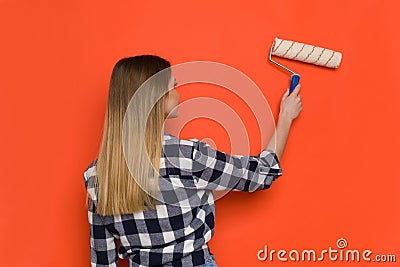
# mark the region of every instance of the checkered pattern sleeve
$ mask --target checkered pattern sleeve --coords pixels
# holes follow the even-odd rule
[[[192,139],[194,141],[193,154],[192,153],[193,164],[192,171],[194,179],[194,183],[197,189],[222,190],[245,191],[252,192],[258,190],[269,188],[272,182],[278,177],[282,175],[282,170],[276,154],[271,149],[264,149],[258,156],[236,155],[230,155],[221,151],[216,150],[212,148],[205,142]]]

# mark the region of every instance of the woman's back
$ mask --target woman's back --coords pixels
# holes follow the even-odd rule
[[[164,131],[163,150],[161,156],[159,172],[160,176],[159,183],[160,193],[155,210],[147,209],[142,212],[111,216],[101,216],[95,212],[97,197],[94,185],[96,177],[96,160],[91,163],[85,171],[85,185],[89,195],[92,200],[87,208],[91,234],[91,258],[92,264],[102,264],[112,266],[117,263],[117,254],[121,258],[129,258],[129,266],[154,266],[158,265],[169,266],[203,266],[211,253],[208,247],[207,243],[214,234],[214,218],[215,214],[213,190],[229,190],[252,191],[270,188],[271,182],[282,174],[278,159],[274,152],[268,149],[263,150],[258,156],[250,156],[232,155],[213,149],[205,143],[194,138],[188,140],[180,139]],[[120,239],[120,247],[117,252],[117,239]]]

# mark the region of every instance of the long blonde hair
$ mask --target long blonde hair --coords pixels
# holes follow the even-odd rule
[[[119,60],[114,67],[111,76],[102,139],[96,163],[96,173],[97,179],[95,186],[97,193],[97,206],[96,213],[103,215],[112,215],[127,214],[142,211],[146,208],[155,209],[156,199],[149,193],[158,191],[158,171],[162,151],[165,111],[164,100],[168,91],[168,85],[171,74],[169,62],[161,57],[150,55],[140,55]],[[129,137],[128,148],[123,145],[123,134]],[[154,82],[148,83],[148,79],[157,73],[160,74]],[[143,84],[147,84],[146,88],[141,88],[139,97],[134,95]],[[144,111],[155,103],[149,114]],[[129,112],[129,119],[124,121],[125,112]],[[128,109],[128,105],[134,105]],[[145,124],[145,129],[141,128]]]

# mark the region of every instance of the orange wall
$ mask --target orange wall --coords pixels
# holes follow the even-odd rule
[[[321,250],[336,246],[336,240],[341,237],[347,240],[349,249],[370,249],[376,254],[396,254],[400,262],[399,200],[400,188],[398,164],[400,97],[398,86],[399,67],[398,7],[395,0],[337,1],[213,1],[59,1],[0,0],[0,17],[1,39],[0,60],[1,181],[0,192],[2,241],[0,245],[0,266],[89,266],[89,232],[84,198],[83,171],[96,154],[100,139],[110,74],[114,64],[121,57],[152,53],[165,57],[173,64],[194,60],[206,60],[220,62],[234,67],[248,75],[262,89],[276,117],[281,96],[288,85],[288,75],[267,62],[267,53],[274,37],[295,40],[343,52],[343,60],[339,69],[333,70],[297,62],[280,60],[301,74],[303,111],[294,123],[281,164],[284,174],[267,190],[254,193],[234,192],[217,201],[215,235],[209,245],[220,266],[285,266],[278,260],[259,262],[255,254],[266,245],[271,249],[310,249]],[[228,150],[230,145],[221,126],[214,122],[200,120],[187,125],[180,137],[212,138],[220,150]],[[217,97],[229,104],[235,101],[213,90],[194,93],[178,87],[182,101],[198,95]],[[244,116],[248,129],[253,154],[259,152],[258,134],[250,117]],[[326,260],[306,266],[338,266],[342,263]],[[348,265],[375,266],[366,262]]]

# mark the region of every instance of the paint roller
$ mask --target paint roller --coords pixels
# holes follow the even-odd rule
[[[290,95],[299,82],[301,76],[292,70],[273,60],[272,55],[289,59],[317,65],[330,68],[338,68],[340,64],[343,55],[339,52],[324,48],[289,40],[283,40],[276,37],[270,49],[269,60],[280,67],[292,73],[289,91]]]

